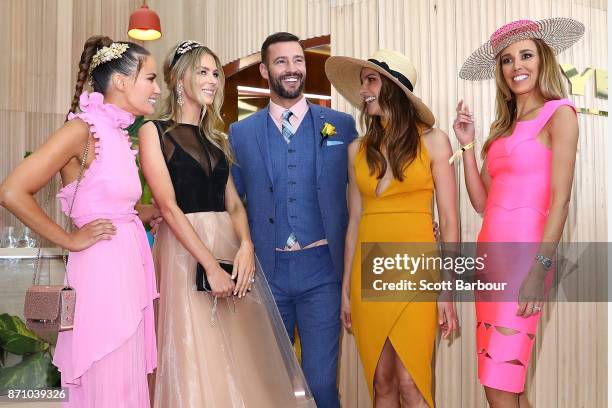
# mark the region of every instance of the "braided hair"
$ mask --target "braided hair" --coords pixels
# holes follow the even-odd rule
[[[102,63],[93,69],[90,80],[94,91],[104,94],[110,83],[113,74],[118,73],[128,76],[139,72],[146,56],[150,55],[150,52],[141,46],[131,42],[120,42],[129,46],[126,51],[121,54],[121,57]],[[69,113],[76,113],[78,106],[80,96],[88,79],[93,58],[100,49],[104,47],[108,47],[113,44],[113,40],[106,36],[91,36],[85,43],[79,64],[79,69],[74,93],[70,108]]]

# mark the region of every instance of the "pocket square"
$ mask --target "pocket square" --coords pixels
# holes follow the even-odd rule
[[[344,142],[342,141],[334,141],[328,140],[326,144],[327,146],[331,146],[344,144]]]

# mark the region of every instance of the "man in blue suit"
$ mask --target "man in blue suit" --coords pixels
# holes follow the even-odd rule
[[[270,35],[262,44],[260,74],[269,82],[270,106],[230,126],[230,140],[236,160],[231,172],[239,195],[246,199],[250,227],[255,249],[292,342],[296,324],[301,343],[303,371],[319,408],[339,408],[336,380],[340,329],[340,295],[343,270],[344,244],[347,221],[347,147],[357,136],[354,120],[350,115],[308,103],[303,94],[306,71],[304,51],[296,35],[281,32]]]

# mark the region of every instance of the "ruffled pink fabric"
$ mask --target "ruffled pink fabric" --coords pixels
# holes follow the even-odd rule
[[[78,228],[99,218],[110,219],[117,228],[117,234],[110,240],[100,241],[83,251],[71,253],[67,267],[67,282],[76,289],[77,299],[74,330],[59,334],[54,362],[61,372],[63,382],[80,386],[80,379],[96,362],[101,361],[123,346],[139,332],[143,334],[144,354],[135,357],[142,359],[145,371],[127,373],[119,372],[108,374],[117,380],[117,407],[122,399],[130,399],[121,392],[130,392],[130,388],[125,386],[135,376],[145,376],[156,368],[156,344],[153,314],[153,300],[158,296],[152,258],[144,228],[137,216],[134,206],[141,196],[141,186],[133,150],[127,132],[123,129],[133,122],[134,116],[112,104],[105,104],[101,94],[84,92],[80,98],[81,112],[69,115],[69,119],[79,118],[88,124],[96,141],[94,148],[95,158],[86,171],[78,189],[71,216],[73,222]],[[74,181],[60,190],[58,197],[67,214],[77,185]]]
[[[101,93],[95,92],[89,93],[85,91],[80,95],[79,102],[79,106],[81,113],[101,114],[105,120],[112,121],[117,128],[126,128],[134,122],[134,115],[125,111],[113,104],[104,104],[104,97]],[[70,120],[81,115],[79,114],[70,113],[68,119]]]
[[[72,120],[76,118],[81,119],[89,125],[92,134],[96,140],[92,149],[90,148],[89,154],[96,154],[94,159],[84,173],[78,190],[80,190],[90,183],[90,179],[95,179],[95,175],[100,164],[103,160],[104,154],[104,144],[101,140],[103,138],[122,139],[129,148],[133,156],[137,155],[137,150],[132,150],[129,135],[125,128],[129,127],[134,121],[135,117],[130,113],[123,110],[115,105],[104,103],[104,97],[101,93],[95,92],[89,93],[86,91],[81,94],[79,101],[80,113],[70,113],[67,119]],[[59,190],[57,197],[59,198],[61,207],[63,212],[68,215],[70,204],[76,185],[76,179]],[[75,214],[76,208],[73,208],[73,215]],[[97,129],[101,126],[102,132]]]

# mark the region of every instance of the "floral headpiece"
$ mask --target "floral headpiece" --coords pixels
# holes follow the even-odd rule
[[[123,53],[129,48],[129,45],[125,43],[113,43],[109,46],[105,46],[98,50],[92,59],[90,66],[88,74],[90,78],[92,73],[96,67],[112,60],[121,58]]]

